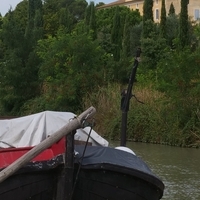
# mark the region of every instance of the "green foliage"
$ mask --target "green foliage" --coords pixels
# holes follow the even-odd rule
[[[179,21],[178,16],[174,15],[169,15],[166,20],[166,41],[167,45],[171,48],[174,48],[174,42],[177,37],[178,37],[179,29]]]
[[[155,32],[155,26],[156,26],[153,22],[152,20],[145,20],[147,21],[143,22],[143,27],[142,38],[148,38],[152,37],[152,33]]]
[[[172,4],[171,2],[169,11],[168,15],[170,16],[175,15],[175,9],[173,3]]]
[[[55,36],[58,30],[60,25],[59,22],[59,15],[58,10],[59,10],[58,6],[58,2],[54,0],[45,0],[44,3],[43,10],[44,8],[44,13],[43,17],[44,21],[44,33],[46,36],[50,35]]]
[[[70,12],[74,18],[74,23],[76,23],[85,18],[85,11],[88,4],[86,0],[72,0],[72,2],[69,6],[69,8],[68,6]],[[67,2],[65,0],[63,1]]]
[[[152,12],[153,6],[153,0],[145,0],[143,6],[143,38],[148,38],[152,31],[153,31],[151,23],[152,25],[153,23],[153,10]]]
[[[168,51],[168,53],[165,53],[165,57],[158,65],[159,73],[160,81],[159,79],[160,87],[162,88],[171,95],[174,94],[184,97],[187,93],[191,91],[192,87],[192,82],[190,82],[194,79],[195,80],[199,78],[198,72],[199,64],[199,59],[197,53],[193,53],[188,49],[187,49],[183,51]]]
[[[30,15],[33,19],[27,19],[27,9],[25,9],[26,3],[20,3],[17,7],[15,11],[8,13],[3,22],[1,36],[2,40],[4,43],[4,48],[5,50],[4,55],[0,64],[1,78],[0,92],[1,94],[0,101],[5,113],[10,114],[18,114],[21,106],[28,100],[34,97],[39,94],[38,70],[38,66],[40,61],[33,49],[37,41],[37,38],[41,38],[42,34],[38,28],[41,28],[40,24],[37,20],[41,18],[37,15],[37,11],[32,10]],[[33,23],[34,19],[33,12],[37,17],[35,19],[35,24]],[[26,27],[27,21],[24,20],[29,20],[28,27]]]
[[[86,7],[85,16],[85,23],[88,27],[90,23],[91,9],[92,4],[91,3]]]
[[[158,92],[149,85],[147,86],[143,86],[139,83],[137,83],[134,88],[134,95],[145,104],[141,104],[132,99],[130,102],[130,109],[128,113],[127,136],[127,140],[156,143],[178,146],[189,146],[195,143],[200,135],[200,117],[198,109],[191,115],[187,115],[189,108],[188,106],[187,112],[182,109],[185,113],[180,113],[173,101],[173,99],[163,93]],[[96,119],[97,124],[95,129],[105,137],[116,140],[119,140],[120,136],[121,121],[120,100],[120,85],[113,84],[100,88],[87,96],[84,100],[86,103],[85,107],[93,105],[102,112],[97,112]],[[184,124],[179,122],[186,120]]]
[[[113,48],[114,50],[116,45],[112,43],[111,35],[114,34],[113,29],[114,21],[114,17],[116,13],[116,7],[112,7],[108,9],[105,9],[97,10],[96,21],[97,22],[98,38],[102,46],[105,50],[108,53],[112,53],[113,55]],[[127,15],[129,17],[129,21],[131,32],[131,43],[130,45],[131,49],[130,49],[132,54],[132,48],[135,51],[136,48],[133,43],[137,40],[139,30],[137,33],[133,31],[132,32],[132,27],[137,26],[141,21],[141,17],[139,12],[137,11],[133,11],[128,8],[124,6],[118,8],[120,19],[121,29],[117,28],[117,34],[121,34],[121,37],[127,37],[128,39],[128,36],[123,34],[125,21]],[[122,38],[120,44],[121,46],[122,44]]]
[[[91,36],[93,40],[97,39],[97,35],[96,20],[96,13],[95,15],[96,12],[95,11],[94,2],[91,2],[90,5],[91,11],[90,18],[89,27],[92,32],[92,35]]]
[[[165,38],[166,36],[166,11],[165,4],[165,0],[162,0],[161,14],[160,29],[161,36]]]
[[[200,104],[199,97],[199,82],[200,78],[198,72],[200,66],[199,61],[199,56],[197,52],[193,53],[188,50],[179,52],[175,51],[169,52],[167,57],[162,61],[160,62],[159,67],[158,79],[159,83],[159,89],[166,92],[171,97],[171,101],[174,108],[174,112],[178,120],[178,125],[181,130],[185,133],[191,135],[190,133],[194,131],[199,131],[199,119],[197,114],[198,112],[198,108]],[[189,137],[184,137],[185,139],[187,138],[188,142],[192,139]]]
[[[157,63],[158,63],[160,59],[162,59],[165,55],[164,56],[165,51],[164,51],[166,47],[166,40],[163,38],[156,36],[159,35],[159,34],[156,28],[158,28],[154,25],[153,24],[155,32],[151,31],[151,36],[150,34],[148,38],[142,38],[142,62],[145,67],[145,69],[156,69]],[[150,22],[152,21],[148,21],[146,22]],[[150,24],[151,26],[151,23]]]
[[[70,33],[72,30],[72,18],[71,14],[70,14],[68,9],[66,8],[61,8],[59,12],[59,19],[60,29],[66,31],[66,33]]]
[[[181,4],[180,21],[180,28],[179,33],[180,47],[183,48],[188,45],[189,45],[189,29],[188,12],[188,6],[189,0],[181,0]]]
[[[152,12],[153,6],[153,0],[144,0],[143,9],[143,22],[147,21],[148,20],[154,21],[153,20],[153,10]]]
[[[111,36],[111,41],[114,46],[112,47],[114,48],[113,51],[113,56],[115,61],[119,61],[120,60],[120,56],[121,44],[122,38],[121,27],[120,18],[119,7],[116,7],[116,9],[113,21],[113,26]]]
[[[19,26],[22,26],[20,27],[24,29],[25,27],[26,29],[27,24],[28,14],[27,16],[28,10],[28,0],[24,0],[22,1],[18,4],[17,5],[14,11],[12,12],[14,12],[14,16],[16,20],[17,22],[18,20]]]
[[[186,30],[181,26],[186,24],[186,12],[181,11],[180,22],[171,4],[170,13],[165,22],[164,15],[160,25],[153,23],[152,0],[145,0],[143,21],[138,11],[133,11],[124,6],[94,10],[94,2],[87,7],[88,3],[84,0],[29,0],[25,0],[18,4],[14,11],[10,11],[0,20],[0,112],[7,115],[29,114],[46,110],[63,110],[78,112],[84,108],[93,105],[97,108],[98,131],[103,135],[113,139],[119,139],[121,123],[121,112],[120,107],[121,91],[128,83],[136,48],[142,46],[142,55],[136,77],[137,81],[134,85],[134,93],[144,104],[140,104],[131,99],[128,117],[128,139],[138,141],[161,143],[173,145],[185,146],[194,144],[200,137],[200,116],[199,112],[200,102],[199,98],[200,94],[199,59],[200,52],[199,45],[200,31],[198,23],[194,26],[190,21],[188,25],[188,43],[179,48],[182,41],[178,30]],[[191,44],[190,49],[181,48]],[[185,9],[186,1],[182,0],[182,4]]]
[[[97,19],[96,17],[97,22],[97,26],[99,31],[100,31],[102,27],[109,27],[111,28],[113,23],[113,19],[116,12],[116,7],[110,7],[112,8],[104,9],[98,9],[96,15],[97,13]],[[118,8],[120,15],[122,25],[125,20],[126,16],[129,15],[130,17],[130,22],[132,26],[141,22],[142,18],[140,15],[141,14],[137,11],[130,10],[130,9],[124,6],[122,6]],[[109,29],[109,33],[110,31],[112,29]]]
[[[130,47],[131,56],[135,56],[135,52],[138,47],[141,47],[141,42],[142,34],[143,24],[142,22],[139,24],[135,25],[131,27],[130,39],[130,43],[131,49]]]
[[[102,84],[103,79],[102,72],[102,63],[101,59],[102,51],[99,46],[97,42],[94,42],[85,35],[76,35],[62,34],[55,38],[51,38],[44,40],[40,40],[38,48],[38,54],[43,61],[40,70],[39,74],[40,78],[43,83],[43,95],[46,100],[46,108],[60,110],[68,110],[75,111],[81,108],[82,98],[85,93],[90,92],[94,89],[100,84]]]
[[[123,53],[126,57],[129,57],[131,54],[131,47],[130,38],[131,40],[130,35],[131,34],[130,31],[131,28],[130,23],[130,18],[128,14],[126,17],[124,28],[124,31],[123,36],[124,34],[123,41],[122,45]]]
[[[45,0],[44,2],[43,9],[44,13],[43,17],[44,21],[44,32],[47,37],[50,35],[55,37],[59,28],[63,29],[63,22],[67,27],[66,28],[69,32],[75,27],[77,23],[84,19],[85,15],[85,10],[87,6],[87,2],[84,0],[71,0],[66,2],[65,0]],[[63,20],[66,15],[67,19]],[[65,9],[66,13],[63,12]],[[61,24],[62,28],[60,26]]]
[[[18,114],[19,111],[21,106],[29,99],[33,98],[38,92],[37,71],[37,67],[33,66],[35,62],[36,64],[37,58],[34,54],[29,55],[29,61],[26,66],[24,66],[23,61],[16,53],[18,53],[13,51],[14,52],[10,52],[9,56],[5,56],[8,60],[6,62],[2,62],[0,66],[0,77],[1,81],[0,88],[0,100],[4,110],[5,110],[5,113],[10,114]],[[28,66],[30,67],[25,67]]]
[[[36,1],[32,0],[28,0],[28,16],[29,20],[34,18],[35,12],[35,3],[34,2]]]
[[[3,38],[4,45],[12,49],[20,47],[24,37],[24,33],[26,28],[26,24],[21,22],[20,17],[20,13],[16,12],[10,12],[3,20],[2,30],[1,35],[2,40]]]
[[[109,138],[115,139],[119,139],[120,127],[121,113],[120,108],[121,92],[121,88],[119,84],[113,83],[111,84],[109,83],[104,86],[99,87],[98,90],[94,90],[90,93],[86,93],[84,97],[84,108],[88,108],[88,106],[92,105],[96,108],[97,112],[95,116],[96,125],[95,128],[102,136]]]

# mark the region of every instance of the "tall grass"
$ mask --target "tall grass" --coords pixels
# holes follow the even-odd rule
[[[143,142],[158,143],[179,146],[187,146],[195,144],[199,145],[199,133],[190,128],[186,130],[180,126],[181,121],[181,117],[178,113],[177,106],[170,97],[166,96],[166,94],[156,91],[151,85],[147,86],[141,86],[140,84],[136,83],[134,87],[134,95],[141,101],[145,104],[138,103],[134,97],[130,101],[130,108],[128,113],[127,132],[127,139],[130,140]],[[105,87],[99,87],[98,91],[94,91],[94,92],[86,95],[84,99],[84,107],[86,108],[92,105],[97,109],[97,113],[95,117],[96,125],[95,129],[104,137],[117,140],[120,138],[121,118],[121,112],[120,108],[122,85],[116,84],[110,84]],[[192,122],[192,118],[189,118],[189,126]]]
[[[92,93],[87,93],[83,101],[84,103],[84,107],[86,108],[92,105],[96,108],[97,112],[96,117],[95,115],[96,126],[95,128],[102,136],[107,137],[111,137],[113,133],[113,135],[118,134],[119,130],[117,127],[119,126],[120,114],[120,110],[121,92],[120,85],[118,84],[109,84],[105,87],[99,87],[98,90]],[[114,129],[116,128],[117,130]],[[117,131],[116,133],[114,132]]]

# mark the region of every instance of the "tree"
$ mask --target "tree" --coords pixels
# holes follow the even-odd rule
[[[152,20],[153,22],[153,10],[152,12],[153,4],[153,0],[144,0],[143,11],[143,22],[144,22],[148,20]]]
[[[131,54],[131,49],[130,34],[131,27],[130,24],[130,18],[128,14],[127,14],[124,27],[123,40],[122,49],[123,47],[123,53],[125,57],[129,57]]]
[[[66,8],[68,8],[70,13],[73,17],[74,21],[74,25],[75,24],[79,22],[85,18],[85,11],[88,4],[86,1],[87,0],[81,0],[75,1],[77,0],[72,0],[71,4]]]
[[[32,80],[36,77],[26,68],[27,55],[26,48],[26,44],[24,39],[25,27],[22,26],[22,21],[20,21],[19,15],[27,16],[27,13],[21,13],[21,8],[18,14],[18,10],[10,11],[4,19],[4,22],[2,28],[2,35],[1,33],[2,40],[5,46],[5,55],[0,64],[0,77],[1,81],[0,88],[0,101],[5,113],[10,114],[16,114],[19,112],[20,108],[27,99],[31,98],[35,95],[36,89],[32,84],[33,84]]]
[[[59,22],[61,29],[63,29],[68,33],[70,33],[72,30],[72,16],[70,14],[68,9],[66,8],[61,8],[60,13],[60,17]]]
[[[188,13],[188,6],[189,0],[181,0],[181,6],[180,19],[179,36],[180,43],[180,47],[183,48],[189,44],[189,30]]]
[[[144,1],[143,10],[143,37],[145,38],[149,37],[149,33],[150,34],[152,30],[149,30],[149,22],[147,21],[152,21],[153,23],[153,14],[152,10],[153,6],[153,0],[146,0]]]
[[[29,5],[28,14],[27,11],[27,1],[24,1],[17,5],[16,9],[12,12],[10,11],[4,19],[4,23],[2,27],[2,35],[1,35],[3,43],[5,46],[5,55],[2,60],[0,64],[0,75],[2,81],[0,87],[0,100],[5,112],[8,114],[18,114],[21,108],[26,101],[33,98],[39,94],[38,68],[40,61],[34,50],[37,43],[37,40],[42,38],[43,32],[42,13],[40,12],[42,9],[42,4],[38,4],[39,0],[36,1],[30,0]]]
[[[178,36],[179,32],[179,20],[177,15],[169,15],[166,19],[166,41],[167,45],[171,46],[169,47],[173,49],[174,48],[174,44],[175,40]]]
[[[193,52],[185,47],[182,51],[177,50],[169,51],[166,55],[164,59],[159,62],[158,67],[159,69],[157,74],[158,82],[158,88],[170,97],[174,112],[176,118],[178,118],[178,124],[179,128],[183,134],[187,134],[186,140],[190,140],[191,136],[191,131],[199,134],[199,116],[197,115],[200,104],[199,98],[200,94],[199,85],[199,77],[198,70],[199,72],[200,63],[198,62],[199,58],[199,51]]]
[[[161,15],[160,28],[160,32],[161,36],[165,38],[166,36],[166,11],[165,4],[165,0],[162,0]]]
[[[170,5],[169,13],[168,14],[169,16],[174,15],[175,15],[175,9],[173,3],[173,1]]]
[[[89,27],[92,32],[92,38],[93,40],[97,39],[97,35],[96,24],[96,20],[95,9],[94,2],[91,2],[90,5],[91,5],[91,9],[90,20]]]
[[[113,21],[113,25],[111,35],[111,41],[113,45],[114,49],[113,50],[113,56],[115,61],[119,61],[120,59],[121,42],[121,25],[120,20],[119,7],[116,7],[115,13]]]
[[[63,4],[59,2],[62,0],[44,0],[43,7],[43,14],[44,26],[43,24],[44,30],[44,34],[47,36],[56,36],[56,34],[60,26],[59,13],[59,12],[61,8],[65,8]],[[62,5],[63,7],[60,6]]]
[[[91,9],[92,4],[91,3],[86,7],[85,18],[85,22],[88,27],[90,23]]]
[[[98,42],[91,39],[85,33],[80,35],[72,34],[61,33],[57,37],[45,39],[40,41],[37,50],[38,55],[39,55],[43,62],[42,62],[39,73],[40,80],[42,81],[42,94],[44,107],[42,109],[66,110],[74,112],[81,108],[82,104],[82,100],[86,93],[92,92],[97,86],[102,84],[103,78],[102,71],[103,61],[101,58],[104,53],[104,51],[98,46]]]
[[[135,24],[137,25],[132,26],[130,31],[131,33],[130,37],[131,37],[130,41],[131,45],[131,55],[135,55],[135,50],[139,47],[141,47],[141,43],[142,33],[143,26],[142,22],[139,24]]]
[[[100,2],[96,4],[96,7],[99,7],[105,5],[105,3],[104,2]]]

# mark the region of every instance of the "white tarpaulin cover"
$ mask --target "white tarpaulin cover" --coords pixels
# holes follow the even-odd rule
[[[43,112],[23,117],[13,119],[5,120],[0,120],[0,148],[17,147],[15,148],[22,147],[35,146],[45,139],[50,135],[54,133],[67,124],[69,120],[74,118],[75,114],[68,112],[43,111]],[[90,137],[89,142],[91,142],[95,145],[108,146],[108,142],[99,135],[93,130],[92,131]],[[78,129],[74,139],[79,140],[86,141],[91,127],[87,127],[83,129]]]

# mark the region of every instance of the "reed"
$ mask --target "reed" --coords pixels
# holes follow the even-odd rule
[[[180,115],[176,104],[174,104],[173,100],[164,93],[159,92],[150,85],[148,86],[142,86],[137,83],[133,88],[135,96],[141,101],[145,104],[141,104],[133,98],[130,101],[130,108],[128,113],[127,136],[128,140],[144,142],[157,143],[178,146],[189,146],[195,143],[199,140],[199,133],[189,129],[190,127],[186,128],[182,128],[180,125],[182,119]],[[84,99],[84,107],[86,108],[91,105],[92,105],[97,109],[97,113],[95,117],[96,125],[95,130],[97,131],[104,137],[115,140],[120,140],[121,116],[120,104],[121,98],[121,94],[122,86],[116,83],[114,84],[109,84],[105,87],[101,87],[96,91],[92,93],[86,95]],[[188,126],[193,122],[191,117],[188,122]]]

